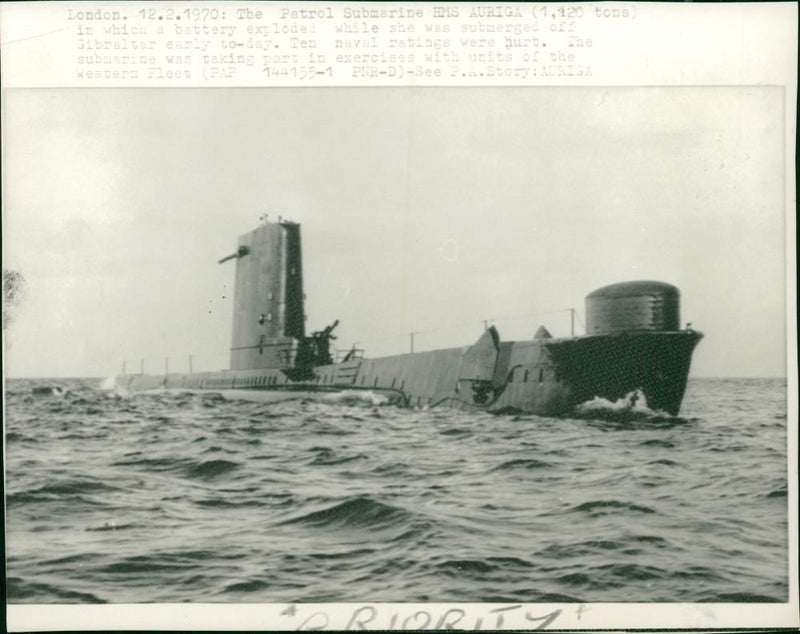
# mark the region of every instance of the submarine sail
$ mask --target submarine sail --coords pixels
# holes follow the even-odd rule
[[[305,337],[304,310],[300,229],[296,223],[266,223],[239,238],[237,253],[219,262],[236,259],[233,326],[230,354],[230,370],[245,370],[293,367],[300,343]]]

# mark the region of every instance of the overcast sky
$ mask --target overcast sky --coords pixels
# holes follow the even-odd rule
[[[146,368],[160,372],[166,354],[177,371],[190,352],[198,369],[227,367],[235,263],[215,263],[235,250],[237,237],[255,227],[264,212],[302,222],[308,329],[320,329],[338,317],[341,348],[360,341],[370,357],[408,350],[408,331],[417,331],[416,349],[469,345],[480,337],[483,319],[495,318],[502,340],[530,338],[542,322],[556,335],[569,335],[568,307],[577,307],[581,334],[585,295],[600,286],[625,280],[654,279],[678,285],[682,295],[682,319],[707,335],[695,352],[692,376],[785,376],[785,244],[783,91],[772,87],[738,88],[433,88],[8,90],[5,94],[3,130],[3,268],[20,270],[27,282],[27,295],[4,335],[8,376],[109,376],[120,369],[122,359],[153,358]]]

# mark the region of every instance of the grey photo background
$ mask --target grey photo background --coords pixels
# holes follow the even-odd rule
[[[569,306],[583,316],[583,297],[596,287],[629,279],[658,279],[681,288],[684,320],[708,334],[694,360],[693,376],[785,376],[785,248],[783,90],[777,87],[709,88],[512,88],[11,90],[4,93],[4,267],[22,272],[28,291],[13,328],[5,333],[9,376],[108,376],[120,370],[120,360],[209,355],[208,370],[226,367],[234,267],[215,265],[265,213],[303,222],[308,328],[319,329],[338,317],[341,347],[362,341],[370,357],[406,351],[409,331],[417,331],[416,349],[465,345],[477,339],[483,319],[494,319],[503,339],[529,338],[543,321],[555,335],[569,333]],[[502,320],[559,310],[547,316]]]
[[[4,269],[19,271],[26,281],[5,336],[7,533],[8,597],[11,603],[388,601],[781,602],[788,597],[783,90],[760,88],[109,90],[11,90],[4,93]],[[338,318],[341,346],[362,341],[369,357],[405,350],[412,329],[418,349],[470,344],[493,317],[503,339],[530,338],[542,322],[557,336],[569,331],[568,308],[600,285],[630,279],[661,279],[681,288],[683,319],[707,334],[697,351],[681,417],[668,417],[624,403],[597,403],[572,420],[381,408],[370,395],[260,404],[221,400],[216,394],[115,395],[99,380],[120,370],[120,359],[179,359],[191,353],[225,368],[230,330],[233,268],[215,264],[264,213],[303,222],[308,326],[315,330]],[[63,396],[35,396],[30,390],[56,382],[67,390]]]

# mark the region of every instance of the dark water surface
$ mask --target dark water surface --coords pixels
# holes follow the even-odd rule
[[[8,601],[14,603],[143,602],[697,602],[788,601],[787,525],[786,380],[745,379],[691,380],[680,419],[604,403],[588,409],[583,419],[554,419],[525,415],[485,415],[442,409],[419,411],[374,405],[370,395],[264,403],[224,400],[217,394],[165,393],[124,398],[101,389],[98,380],[12,380],[7,383],[6,458]],[[69,390],[63,395],[32,395],[33,387],[58,384]]]

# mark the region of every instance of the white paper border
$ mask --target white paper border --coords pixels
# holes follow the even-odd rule
[[[697,4],[646,4],[606,3],[605,7],[634,7],[637,13],[635,30],[623,23],[613,45],[600,52],[599,72],[588,78],[477,79],[473,77],[380,79],[380,85],[432,86],[497,85],[552,86],[620,86],[781,85],[785,88],[786,174],[786,242],[788,409],[789,602],[784,604],[500,604],[300,604],[293,610],[278,604],[213,604],[7,605],[8,631],[131,629],[209,630],[286,629],[324,624],[330,629],[345,629],[357,609],[364,618],[376,611],[368,626],[387,630],[395,614],[394,626],[418,627],[429,613],[432,628],[449,609],[465,612],[457,627],[473,629],[480,618],[482,628],[534,628],[542,622],[529,619],[560,611],[548,629],[709,628],[799,627],[798,611],[797,436],[796,221],[796,189],[794,173],[797,89],[797,3]],[[174,86],[199,87],[265,85],[251,79],[196,80],[189,82],[76,82],[66,61],[74,26],[65,16],[70,9],[109,7],[188,7],[189,3],[85,3],[5,2],[0,7],[0,37],[3,88],[102,86]],[[335,3],[257,3],[224,3],[228,7],[250,6],[266,8],[331,6]],[[372,86],[374,82],[367,78],[351,78],[318,85]],[[349,6],[396,7],[403,3],[336,3],[336,7]],[[284,81],[268,85],[308,85],[301,81]],[[194,3],[190,6],[218,6],[213,3]],[[436,3],[413,3],[424,8]],[[477,6],[515,6],[509,3]],[[458,4],[466,15],[468,4]],[[637,55],[643,50],[657,56]]]

